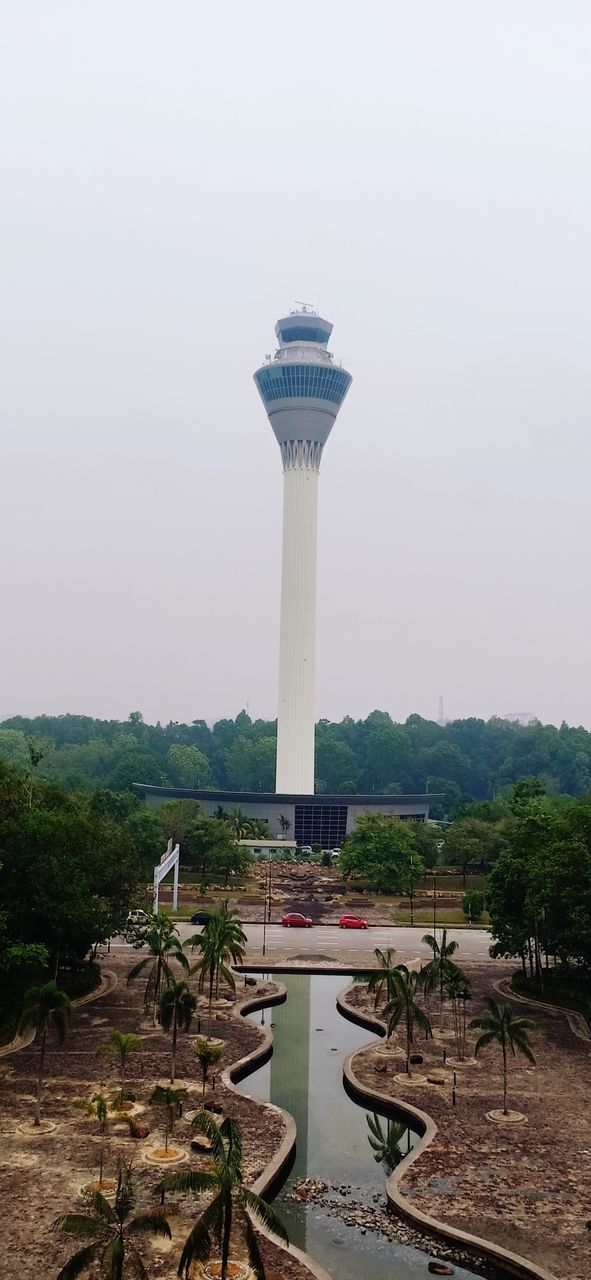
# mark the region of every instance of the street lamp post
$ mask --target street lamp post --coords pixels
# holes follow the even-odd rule
[[[268,871],[265,872],[264,885],[263,926],[263,934],[262,953],[264,957],[266,953],[266,929],[267,921],[271,922],[271,856],[269,851],[269,860]]]
[[[410,875],[410,920],[411,928],[414,924],[414,892],[413,869],[412,855],[411,854]]]
[[[436,939],[436,877],[437,876],[433,875],[433,935]]]

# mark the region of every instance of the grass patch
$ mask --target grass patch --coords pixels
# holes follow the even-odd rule
[[[437,926],[446,925],[469,928],[469,923],[462,910],[458,910],[438,908],[436,915]],[[414,923],[433,926],[433,911],[414,909]],[[410,911],[406,909],[396,911],[396,923],[410,923]],[[473,924],[472,928],[489,928],[489,922],[488,913],[484,912],[482,918]]]

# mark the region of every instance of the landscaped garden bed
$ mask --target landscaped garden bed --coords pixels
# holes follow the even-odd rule
[[[123,952],[104,957],[108,968],[116,974],[117,984],[93,1001],[73,1009],[71,1034],[61,1048],[49,1033],[41,1115],[48,1129],[36,1132],[32,1127],[38,1062],[38,1043],[5,1057],[0,1096],[3,1206],[3,1280],[37,1280],[39,1275],[54,1275],[80,1244],[49,1228],[56,1216],[83,1211],[82,1189],[98,1181],[102,1151],[104,1181],[115,1179],[118,1156],[132,1161],[140,1209],[160,1206],[158,1186],[168,1169],[206,1168],[209,1155],[191,1151],[192,1126],[185,1114],[202,1108],[202,1077],[194,1050],[194,1029],[178,1037],[177,1074],[186,1092],[168,1142],[169,1149],[181,1150],[185,1159],[150,1163],[149,1154],[166,1147],[166,1122],[161,1107],[149,1103],[156,1084],[168,1085],[170,1068],[170,1039],[144,1017],[142,982],[127,987],[127,974],[138,954]],[[222,1069],[254,1049],[263,1037],[258,1027],[234,1014],[234,1000],[245,998],[239,983],[236,997],[213,1015],[212,1032],[223,1041],[223,1055],[215,1069],[215,1090],[208,1080],[205,1098],[240,1122],[244,1147],[243,1172],[247,1183],[253,1183],[279,1148],[286,1129],[281,1114],[223,1086]],[[167,1194],[164,1207],[173,1232],[173,1240],[145,1237],[144,1259],[150,1277],[173,1280],[184,1240],[206,1202],[203,1196]],[[121,1114],[111,1110],[103,1132],[97,1119],[74,1105],[99,1093],[110,1102],[121,1088],[117,1063],[99,1052],[114,1030],[139,1036],[141,1051],[132,1053],[127,1066],[127,1081],[137,1100],[129,1124],[121,1124]],[[268,1280],[310,1280],[306,1267],[263,1239],[260,1246],[268,1262]],[[132,1136],[136,1115],[149,1138]],[[202,1020],[207,1023],[207,1010],[201,1005]]]
[[[406,1051],[402,1031],[397,1029],[390,1042],[381,1041],[355,1054],[352,1067],[361,1084],[420,1109],[434,1119],[438,1133],[402,1175],[399,1189],[410,1207],[461,1230],[487,1239],[540,1265],[562,1280],[587,1280],[591,1266],[591,1232],[586,1230],[591,1204],[591,1044],[576,1036],[562,1013],[514,1003],[513,1014],[533,1019],[537,1027],[530,1035],[536,1066],[520,1056],[509,1059],[508,1104],[526,1118],[517,1124],[491,1122],[486,1114],[503,1107],[502,1052],[494,1043],[474,1063],[456,1064],[456,1102],[453,1106],[453,1072],[447,1063],[438,1083],[416,1082],[410,1089],[403,1084]],[[450,1009],[445,1005],[441,1033],[429,1041],[416,1029],[413,1049],[424,1060],[412,1069],[427,1078],[455,1053]],[[485,994],[503,1004],[505,997],[494,987],[500,968],[462,962],[461,949],[454,958],[463,966],[475,993],[469,1005],[469,1018],[482,1015]],[[346,1001],[353,1010],[373,1014],[373,1001],[364,986],[352,987]],[[433,994],[427,1010],[435,1029],[440,1030],[439,999]],[[468,1031],[468,1054],[478,1033]]]

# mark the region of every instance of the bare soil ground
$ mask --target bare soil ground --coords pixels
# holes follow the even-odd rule
[[[159,1202],[155,1189],[162,1176],[163,1167],[146,1162],[147,1151],[164,1143],[164,1116],[147,1102],[156,1083],[168,1084],[170,1064],[170,1038],[152,1026],[143,1009],[143,982],[127,987],[127,971],[138,958],[135,953],[105,957],[105,967],[114,972],[118,983],[104,995],[74,1011],[72,1031],[64,1048],[59,1048],[49,1036],[42,1115],[57,1126],[45,1135],[18,1128],[33,1116],[38,1056],[36,1043],[0,1060],[0,1191],[3,1207],[1,1280],[30,1280],[53,1275],[83,1243],[48,1229],[55,1216],[85,1209],[80,1189],[98,1175],[100,1140],[97,1122],[73,1106],[76,1099],[90,1097],[99,1090],[112,1097],[120,1083],[115,1065],[97,1052],[114,1029],[141,1035],[144,1051],[132,1059],[127,1073],[139,1103],[138,1121],[151,1127],[149,1137],[134,1141],[125,1127],[109,1125],[104,1177],[114,1176],[118,1157],[133,1158],[140,1210]],[[224,1055],[216,1070],[218,1080],[214,1093],[208,1085],[206,1103],[213,1099],[243,1125],[245,1181],[253,1182],[277,1150],[285,1131],[281,1114],[225,1088],[220,1081],[222,1069],[254,1048],[262,1036],[257,1027],[234,1014],[232,1002],[217,1011],[211,1033],[225,1039]],[[166,1209],[173,1232],[173,1242],[145,1238],[144,1258],[150,1277],[174,1280],[182,1244],[204,1202],[194,1196],[168,1195]],[[177,1058],[177,1081],[190,1085],[183,1111],[199,1110],[202,1102],[198,1063],[190,1048],[196,1036],[180,1034]],[[308,1270],[263,1239],[261,1246],[268,1263],[268,1280],[311,1280]],[[190,1140],[194,1133],[185,1114],[176,1122],[171,1143],[189,1153],[183,1167],[201,1168],[208,1158],[191,1151]],[[238,984],[237,999],[245,994]],[[84,1273],[96,1280],[95,1272]]]
[[[543,1266],[561,1280],[587,1280],[591,1269],[591,1233],[584,1228],[591,1215],[591,1043],[575,1035],[564,1014],[521,1003],[512,1005],[515,1015],[530,1017],[537,1025],[531,1041],[537,1064],[534,1068],[522,1057],[509,1060],[509,1107],[525,1113],[526,1122],[511,1127],[486,1120],[486,1112],[502,1106],[502,1064],[500,1047],[490,1046],[475,1064],[457,1067],[457,1107],[452,1106],[451,1071],[446,1084],[405,1085],[394,1080],[395,1073],[404,1072],[405,1040],[400,1029],[391,1040],[358,1052],[353,1068],[362,1081],[396,1097],[406,1099],[433,1117],[439,1129],[434,1140],[403,1176],[400,1190],[418,1209],[452,1225],[495,1242]],[[412,1069],[424,1076],[434,1067],[443,1068],[443,1046],[453,1055],[451,1015],[445,1010],[442,1034],[427,1042],[421,1035],[413,1048],[424,1056],[424,1064]],[[466,963],[464,967],[476,993],[470,1008],[470,1018],[483,1012],[482,996],[491,995],[500,1002],[504,999],[492,984],[500,977],[500,968]],[[371,1011],[365,987],[355,987],[347,998],[352,1006]],[[434,1027],[439,1028],[438,1000],[431,996],[429,1013]],[[375,1071],[377,1063],[386,1063],[386,1071]],[[473,1046],[477,1033],[469,1031],[469,1041]]]
[[[345,883],[337,866],[325,867],[316,863],[273,862],[271,880],[272,921],[276,922],[286,910],[300,911],[311,916],[315,923],[336,923],[344,911],[351,910],[364,916],[370,924],[390,924],[407,920],[409,916],[409,902],[400,898],[374,896],[353,879]],[[262,923],[265,899],[267,863],[255,862],[242,890],[236,891],[231,886],[222,893],[247,923]],[[461,906],[464,889],[461,876],[442,875],[438,876],[436,896],[440,920],[465,922]],[[190,883],[184,882],[179,887],[179,905],[182,914],[198,909],[213,910],[219,903],[219,894],[200,895],[198,882]],[[414,907],[416,919],[429,921],[433,898],[431,878],[416,887]],[[169,906],[172,898],[172,887],[164,883],[160,891],[162,905]],[[480,887],[483,882],[482,876],[468,876],[466,888]]]

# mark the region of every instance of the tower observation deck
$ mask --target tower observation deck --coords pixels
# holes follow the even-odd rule
[[[279,347],[253,375],[280,448],[284,475],[283,533],[276,792],[313,795],[314,781],[316,560],[318,476],[322,452],[352,379],[326,349],[333,326],[307,306],[278,321],[275,330]]]

